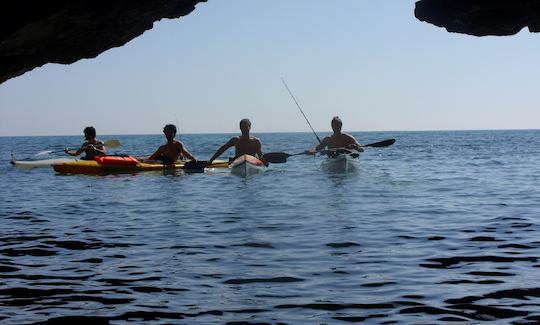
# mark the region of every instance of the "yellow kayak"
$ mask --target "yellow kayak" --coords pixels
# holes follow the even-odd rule
[[[186,166],[187,161],[182,160],[178,161],[174,164],[165,165],[161,163],[151,163],[139,162],[135,164],[126,165],[112,164],[101,164],[94,160],[81,160],[77,161],[62,163],[53,165],[54,170],[59,173],[66,174],[103,174],[126,173],[132,173],[148,171],[157,171],[181,169],[189,169],[189,165]],[[223,160],[215,160],[208,168],[228,168],[228,162]]]

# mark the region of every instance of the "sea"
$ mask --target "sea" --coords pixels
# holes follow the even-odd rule
[[[476,131],[353,132],[360,142],[366,144],[394,138],[397,142],[385,148],[366,147],[356,171],[339,172],[320,169],[325,157],[298,155],[281,164],[271,164],[265,172],[245,179],[231,174],[226,168],[205,173],[185,173],[181,170],[107,175],[59,175],[51,168],[22,169],[10,165],[11,152],[19,159],[48,159],[64,155],[48,151],[80,146],[83,136],[19,137],[0,137],[0,324],[356,324],[540,324],[540,130]],[[264,152],[299,153],[317,144],[312,133],[255,133],[262,140]],[[109,151],[148,157],[164,140],[163,135],[98,135],[101,140],[119,139],[123,146]],[[198,159],[207,160],[232,134],[190,134],[178,136]],[[234,155],[230,150],[222,158]]]

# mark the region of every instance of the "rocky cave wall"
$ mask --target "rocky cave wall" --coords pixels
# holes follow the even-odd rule
[[[445,28],[450,32],[462,33],[477,36],[486,36],[490,35],[501,36],[513,35],[528,27],[530,32],[540,32],[540,0],[421,0],[416,3],[415,16],[420,20]]]
[[[177,18],[188,14],[194,10],[197,3],[207,0],[46,0],[0,0],[0,83],[48,63],[69,64],[83,58],[93,58],[111,48],[121,46],[153,27],[153,23],[164,18]]]

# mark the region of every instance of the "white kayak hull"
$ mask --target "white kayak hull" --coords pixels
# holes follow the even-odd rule
[[[264,171],[265,167],[264,163],[260,160],[253,156],[249,155],[242,155],[235,159],[229,166],[231,174],[242,177],[246,178]]]
[[[75,158],[55,158],[53,159],[49,159],[30,161],[20,161],[14,160],[16,159],[11,160],[11,164],[19,168],[36,168],[51,167],[51,166],[65,163],[74,162],[78,160]]]
[[[349,172],[358,170],[359,164],[358,153],[341,153],[331,157],[330,156],[325,159],[321,165],[321,168],[326,171],[335,172]]]

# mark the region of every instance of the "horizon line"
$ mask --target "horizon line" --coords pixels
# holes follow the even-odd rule
[[[361,131],[347,131],[342,133],[380,133],[397,132],[401,133],[412,132],[469,132],[492,131],[533,131],[540,130],[540,128],[535,129],[533,128],[503,128],[499,129],[437,129],[415,130],[383,130]],[[76,134],[61,134],[39,135],[0,135],[1,138],[18,137],[51,137],[74,136],[81,136],[83,132]],[[251,132],[251,134],[285,134],[289,133],[298,134],[306,133],[313,134],[309,131],[262,131],[260,132]],[[183,133],[178,132],[176,136],[189,135],[201,135],[224,134],[228,135],[231,134],[237,134],[241,132],[205,132]],[[163,133],[136,133],[114,134],[110,133],[104,134],[98,134],[98,137],[117,136],[126,136],[149,135],[160,135]],[[324,134],[333,132],[331,131],[315,131]]]

